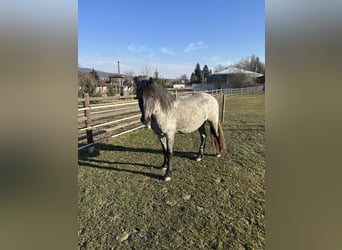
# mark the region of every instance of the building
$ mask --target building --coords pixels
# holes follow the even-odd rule
[[[207,84],[215,85],[217,89],[218,88],[235,88],[253,86],[257,84],[259,84],[263,81],[264,83],[264,74],[259,73],[245,70],[238,68],[234,67],[230,67],[226,69],[218,72],[212,73],[207,76]]]
[[[109,82],[112,83],[113,86],[123,87],[124,76],[123,74],[113,73],[114,74],[109,74],[108,77]]]
[[[108,88],[113,85],[109,82],[105,82],[104,80],[100,80],[96,85],[96,91],[102,95],[102,96],[107,94]]]

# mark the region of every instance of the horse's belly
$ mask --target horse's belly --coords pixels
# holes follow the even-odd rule
[[[177,126],[177,132],[186,133],[190,133],[196,130],[204,123],[206,119],[204,118],[200,119],[199,120],[197,116],[197,119],[191,119],[188,121],[178,121]]]

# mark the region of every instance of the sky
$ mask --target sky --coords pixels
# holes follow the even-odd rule
[[[261,61],[265,62],[265,5],[264,0],[212,0],[208,1],[200,0],[140,0],[100,0],[96,1],[78,0],[78,62],[79,66],[112,73],[118,73],[117,61],[120,61],[120,73],[126,73],[130,71],[137,75],[142,73],[148,69],[153,71],[157,70],[161,78],[178,78],[185,73],[189,79],[197,63],[202,67],[206,65],[212,70],[219,65],[228,66],[254,54],[259,57]]]

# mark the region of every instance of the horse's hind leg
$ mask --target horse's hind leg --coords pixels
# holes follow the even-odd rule
[[[205,121],[198,130],[200,134],[201,139],[201,143],[199,149],[198,155],[197,156],[196,161],[201,161],[202,157],[203,157],[206,141],[207,133],[206,135],[205,125]]]

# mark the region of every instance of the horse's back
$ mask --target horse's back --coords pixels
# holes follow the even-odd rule
[[[197,129],[207,120],[214,120],[218,119],[218,103],[216,99],[212,96],[206,93],[197,93],[197,94],[183,98],[177,100],[177,104],[175,108],[174,113],[177,118],[177,131],[187,133],[191,132]]]

